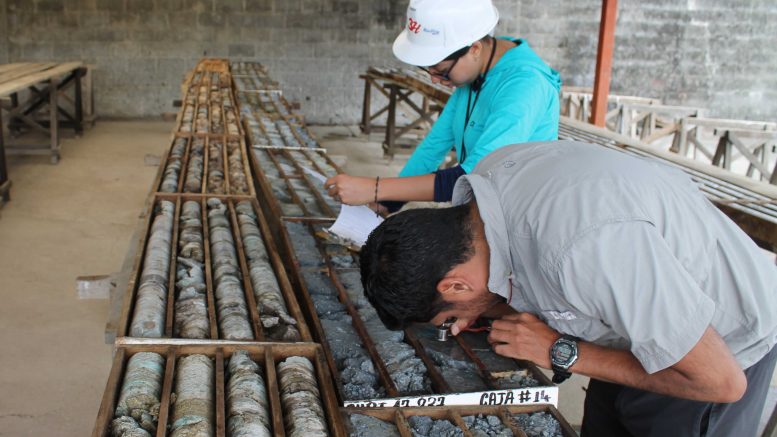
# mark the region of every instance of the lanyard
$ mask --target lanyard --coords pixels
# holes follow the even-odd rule
[[[467,106],[465,114],[465,121],[462,134],[462,141],[461,154],[459,164],[463,164],[467,156],[465,144],[465,135],[468,124],[479,98],[481,89],[485,82],[486,77],[490,69],[495,53],[497,40],[492,37],[492,48],[491,52],[485,73],[477,78],[469,87]],[[472,99],[473,88],[475,88],[475,98],[470,108],[470,104]]]

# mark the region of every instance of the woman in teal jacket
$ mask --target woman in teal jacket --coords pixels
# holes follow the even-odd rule
[[[364,204],[376,201],[449,201],[457,178],[472,171],[480,159],[499,147],[517,143],[556,140],[558,136],[560,77],[521,39],[489,36],[499,17],[490,0],[413,0],[408,9],[408,24],[394,43],[394,54],[404,62],[420,66],[430,74],[433,82],[456,87],[440,116],[422,143],[418,146],[397,178],[380,179],[341,175],[328,179],[325,184],[331,194],[347,204]],[[452,146],[456,149],[459,165],[445,170],[437,170]]]

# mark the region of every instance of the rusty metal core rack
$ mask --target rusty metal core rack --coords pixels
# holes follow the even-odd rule
[[[294,356],[305,357],[313,361],[320,399],[326,411],[327,433],[336,436],[344,436],[335,394],[321,348],[314,343],[279,254],[273,233],[257,200],[246,143],[227,60],[207,60],[201,61],[188,76],[183,86],[184,102],[171,137],[169,150],[162,161],[146,203],[143,228],[137,241],[137,248],[118,323],[115,361],[92,436],[109,436],[128,359],[137,352],[160,352],[165,358],[164,380],[156,436],[170,434],[173,389],[177,357],[201,353],[211,358],[215,370],[214,435],[227,436],[229,431],[225,427],[225,361],[235,350],[244,350],[263,367],[272,421],[272,435],[282,436],[288,433],[284,420],[288,415],[279,397],[281,393],[275,368],[279,360]],[[147,258],[154,219],[164,211],[157,207],[163,203],[170,218],[163,245],[169,253],[164,277],[151,275],[153,283],[164,286],[166,296],[163,304],[162,335],[155,338],[130,338],[130,329]],[[179,242],[186,221],[199,223],[189,236],[200,241],[204,299],[207,307],[207,331],[203,338],[183,338],[176,325],[177,273],[182,264]],[[240,289],[250,325],[250,337],[232,340],[226,339],[222,333],[216,279],[220,265],[212,251],[210,210],[212,201],[223,213],[221,221],[222,247],[226,242],[235,255],[234,277],[239,278],[239,284],[230,283]],[[266,319],[259,294],[254,290],[252,257],[265,261],[258,270],[260,277],[276,281],[281,299],[300,338],[287,341],[274,337]],[[182,216],[184,205],[197,206],[195,215]],[[249,252],[246,246],[250,240],[255,248],[259,239],[262,250]],[[249,235],[242,229],[247,223]],[[159,263],[159,255],[153,261]]]
[[[316,305],[314,296],[321,294],[324,288],[338,300],[350,317],[353,329],[372,362],[385,397],[394,397],[420,393],[404,392],[397,387],[387,362],[391,358],[379,352],[381,344],[376,344],[368,326],[371,322],[380,324],[376,314],[367,321],[362,314],[371,314],[369,305],[364,298],[359,279],[358,262],[348,249],[327,239],[324,227],[329,222],[287,219],[281,232],[280,240],[285,242],[287,267],[292,269],[291,277],[296,289],[300,291],[300,302],[311,325],[315,340],[321,343],[334,378],[339,397],[343,401],[352,400],[343,394],[343,381],[330,345],[330,334],[323,328],[321,316],[322,309]],[[510,376],[523,376],[527,382],[524,386],[548,386],[552,384],[534,364],[498,356],[491,349],[482,333],[464,333],[445,343],[437,342],[435,327],[418,325],[405,330],[402,341],[411,347],[415,357],[423,362],[431,385],[421,394],[495,390],[519,387],[508,382]],[[441,367],[435,356],[440,354],[451,357],[467,369],[471,380],[462,385],[462,378],[454,376],[449,378],[445,369]]]
[[[469,437],[474,435],[463,419],[468,416],[485,415],[498,417],[502,425],[507,428],[517,437],[527,437],[528,434],[513,417],[520,414],[531,414],[544,413],[553,417],[558,423],[561,434],[565,437],[574,437],[578,435],[556,408],[551,405],[545,406],[488,406],[466,407],[426,407],[404,408],[345,408],[341,409],[346,431],[350,433],[353,427],[350,418],[354,415],[362,415],[371,417],[393,425],[401,437],[413,437],[413,432],[410,417],[423,416],[438,420],[447,420],[463,431],[464,436]]]
[[[254,166],[258,189],[268,214],[273,217],[302,217],[326,219],[334,219],[339,212],[341,204],[326,193],[322,183],[312,178],[305,168],[315,171],[327,177],[331,177],[342,171],[323,151],[275,149],[256,149],[252,150],[252,162]]]
[[[268,77],[266,70],[261,64],[248,62],[232,63],[233,76],[236,86],[240,112],[251,147],[290,148],[316,148],[320,147],[305,126],[304,116],[295,112],[296,107],[285,99],[277,83]]]
[[[250,277],[247,259],[243,244],[243,238],[235,208],[238,202],[249,201],[253,207],[275,275],[289,311],[294,318],[303,341],[311,341],[311,335],[298,304],[282,262],[278,254],[273,236],[255,199],[250,200],[210,196],[222,200],[227,204],[233,238],[240,265],[240,273],[253,336],[243,340],[272,341],[267,336],[262,324],[260,307],[257,303]],[[219,319],[216,312],[216,302],[213,276],[214,262],[212,258],[209,240],[207,197],[202,196],[158,194],[154,196],[148,207],[146,230],[149,230],[154,216],[153,209],[161,200],[168,200],[175,203],[175,212],[171,248],[177,248],[180,231],[182,204],[188,200],[197,201],[200,205],[204,254],[204,264],[209,327],[210,334],[207,338],[215,340],[223,339],[219,329]],[[130,279],[130,286],[125,296],[125,300],[118,330],[118,337],[130,337],[130,326],[136,302],[139,281],[147,249],[148,231],[140,238],[143,250],[139,252],[133,271],[135,275]],[[177,250],[171,250],[170,266],[167,281],[167,297],[165,315],[164,338],[182,338],[174,328],[176,293],[176,275],[179,265],[179,258]]]
[[[214,366],[214,403],[210,406],[215,422],[214,437],[228,437],[226,425],[227,387],[226,364],[231,355],[237,351],[246,351],[252,360],[259,364],[265,385],[273,435],[278,436],[285,436],[284,418],[290,413],[283,408],[280,397],[279,380],[276,367],[279,362],[287,358],[296,356],[308,358],[313,364],[330,435],[340,437],[347,435],[344,430],[334,391],[331,386],[331,380],[320,347],[312,343],[278,344],[236,343],[238,344],[186,345],[146,345],[118,344],[92,437],[106,437],[110,435],[110,426],[123,381],[128,360],[135,354],[142,352],[153,352],[164,356],[164,370],[158,417],[157,437],[170,435],[166,428],[172,423],[172,402],[177,362],[179,358],[194,354],[202,354],[212,359]]]
[[[231,62],[230,68],[235,84],[235,88],[240,91],[275,91],[280,92],[280,87],[277,81],[273,80],[269,75],[267,69],[262,64],[254,62]]]
[[[343,366],[343,355],[332,351],[338,347],[333,342],[353,342],[374,372],[378,392],[384,398],[416,394],[443,394],[466,390],[495,390],[529,386],[549,386],[552,382],[531,363],[517,361],[496,355],[482,333],[465,333],[448,343],[442,351],[429,338],[437,332],[426,327],[414,327],[401,333],[401,347],[410,354],[401,356],[404,361],[417,360],[425,370],[426,385],[419,390],[402,389],[394,378],[399,373],[396,364],[383,348],[386,342],[384,335],[378,341],[373,335],[380,335],[379,328],[388,332],[376,316],[369,313],[372,308],[364,299],[359,278],[358,261],[348,249],[332,239],[324,230],[338,214],[341,205],[326,194],[320,182],[311,176],[308,169],[329,177],[341,172],[324,151],[299,148],[299,144],[267,128],[280,119],[288,122],[288,114],[266,104],[271,100],[247,93],[238,93],[244,126],[252,146],[251,162],[257,187],[257,196],[279,243],[278,247],[315,340],[320,343],[334,381],[335,390],[339,401],[353,400],[354,391],[349,398],[343,371],[352,371]],[[343,326],[352,336],[336,338],[337,334],[325,328],[327,313],[334,310],[324,302],[316,302],[316,295],[324,289],[338,305],[348,323]],[[474,383],[463,388],[461,378],[452,378],[435,358],[435,354],[451,354],[469,370]],[[435,414],[455,414],[444,408]],[[567,424],[569,435],[576,435]],[[483,412],[479,406],[471,410]],[[300,246],[299,239],[306,239]]]
[[[174,193],[226,195],[256,197],[244,138],[240,136],[222,135],[193,135],[176,133],[173,137],[171,147],[163,162],[164,172],[156,187],[156,191],[162,193]],[[217,178],[221,179],[221,183],[217,182]]]
[[[518,409],[480,406],[464,409],[460,407],[372,410],[341,408],[341,402],[355,399],[344,395],[342,377],[330,345],[333,335],[325,330],[310,290],[323,285],[342,308],[364,351],[364,365],[373,368],[382,398],[411,394],[443,394],[466,390],[490,390],[551,384],[533,364],[496,356],[481,333],[467,333],[456,337],[439,352],[439,345],[429,343],[430,331],[418,326],[401,333],[401,347],[426,370],[423,389],[406,391],[398,385],[383,344],[373,336],[385,329],[364,299],[359,278],[357,258],[347,248],[323,233],[324,224],[331,224],[342,206],[328,195],[311,171],[329,177],[342,172],[307,132],[302,115],[296,114],[261,66],[253,63],[232,64],[247,80],[237,81],[226,60],[206,59],[189,74],[183,87],[184,103],[170,141],[170,148],[159,168],[145,207],[145,220],[119,320],[114,361],[92,436],[109,436],[130,357],[142,352],[155,352],[165,359],[156,437],[170,435],[178,359],[195,354],[207,356],[213,365],[214,401],[211,407],[214,436],[228,436],[225,369],[230,355],[243,350],[261,367],[267,393],[272,435],[288,435],[288,412],[284,406],[276,367],[279,361],[293,356],[306,357],[313,363],[318,391],[324,409],[329,435],[345,437],[347,421],[351,414],[362,414],[398,422],[400,435],[410,435],[404,420],[413,415],[450,418],[466,435],[470,435],[462,418],[469,414],[496,414],[504,418],[513,411],[547,412],[560,421],[566,437],[575,435],[554,407],[542,406]],[[216,265],[212,251],[209,202],[224,206],[226,228],[238,259],[236,269],[250,321],[251,338],[229,339],[222,334],[216,291]],[[152,226],[163,202],[170,217],[168,266],[165,277],[154,279],[166,287],[161,337],[137,338],[129,335],[148,252]],[[243,226],[247,216],[254,217],[267,257],[287,309],[302,337],[299,342],[282,342],[272,336],[264,324],[261,305],[255,293]],[[176,323],[177,276],[182,265],[182,231],[195,221],[194,239],[201,239],[204,293],[207,309],[207,335],[202,338],[182,338]],[[435,361],[435,353],[451,354],[468,365],[475,387],[464,388]],[[249,189],[236,191],[230,175],[236,169],[243,171]],[[223,190],[214,190],[208,178],[212,169],[223,177]],[[262,123],[270,121],[276,129],[289,128],[279,135],[283,145],[272,145],[273,131]],[[224,115],[239,107],[236,128],[228,129],[231,117]],[[310,250],[301,249],[293,240],[306,236]],[[183,215],[185,204],[198,213]],[[524,434],[514,425],[507,425],[519,436]]]

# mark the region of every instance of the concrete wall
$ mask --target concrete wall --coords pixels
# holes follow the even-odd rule
[[[369,65],[392,63],[391,42],[402,26],[407,1],[371,0],[0,0],[0,61],[14,61],[83,59],[98,66],[95,78],[97,109],[101,115],[117,117],[154,116],[173,109],[170,102],[179,97],[181,76],[203,56],[258,60],[268,66],[291,99],[299,100],[310,121],[329,123],[353,122],[359,118],[362,88],[358,75]],[[773,120],[777,111],[777,40],[777,3],[772,0],[654,0],[650,2],[621,0],[613,75],[613,92],[662,98],[670,104],[696,105],[709,108],[709,115]],[[597,0],[495,0],[503,17],[497,33],[523,36],[572,85],[592,85],[601,1]]]

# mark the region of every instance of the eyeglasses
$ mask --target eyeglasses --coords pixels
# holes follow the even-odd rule
[[[452,60],[454,61],[448,69],[444,73],[432,72],[429,68],[425,67],[417,67],[434,77],[437,77],[445,81],[450,81],[450,74],[460,58],[464,56],[469,50],[470,46],[468,46],[458,50],[443,60],[443,62],[448,60]]]

